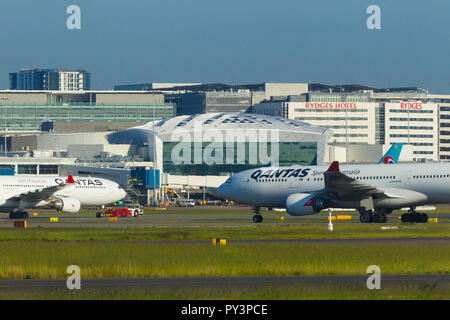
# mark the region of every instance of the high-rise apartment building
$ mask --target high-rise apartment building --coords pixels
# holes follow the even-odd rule
[[[36,90],[83,91],[90,90],[90,74],[83,70],[72,71],[63,69],[22,69],[21,71],[9,74],[9,90]]]

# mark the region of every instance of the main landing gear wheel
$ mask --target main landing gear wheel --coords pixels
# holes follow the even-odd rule
[[[375,211],[373,215],[373,222],[378,223],[383,223],[387,222],[387,215],[382,212]]]
[[[9,219],[28,219],[29,215],[28,216],[28,212],[18,210],[20,211],[11,211],[9,214]]]
[[[378,223],[380,223],[382,219],[381,215],[379,213],[375,212],[373,216],[373,222]]]
[[[383,209],[379,209],[374,211],[370,210],[359,209],[360,215],[360,219],[361,223],[383,223],[387,222],[387,212]]]
[[[401,220],[403,223],[412,222],[420,223],[424,223],[428,222],[428,215],[423,213],[417,213],[413,212],[415,213],[406,213],[401,216]]]
[[[257,223],[261,223],[263,221],[263,217],[259,214],[257,214],[253,216],[253,222]]]
[[[360,219],[361,223],[368,223],[372,221],[371,216],[369,212],[365,211],[366,212],[361,212],[360,215]]]

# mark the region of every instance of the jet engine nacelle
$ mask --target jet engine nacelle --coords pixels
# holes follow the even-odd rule
[[[71,213],[76,213],[80,211],[81,205],[80,201],[78,199],[67,197],[63,197],[65,198],[60,198],[55,201],[54,204],[55,210],[56,208],[59,212],[60,211]]]
[[[290,215],[294,216],[298,216],[309,215],[320,212],[320,211],[329,207],[327,200],[320,197],[318,197],[316,193],[295,193],[290,195],[289,195],[286,201],[286,210]]]

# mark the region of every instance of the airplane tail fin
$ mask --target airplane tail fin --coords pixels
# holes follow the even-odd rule
[[[378,163],[381,164],[390,164],[397,163],[403,146],[403,143],[394,143],[384,155],[383,155]]]

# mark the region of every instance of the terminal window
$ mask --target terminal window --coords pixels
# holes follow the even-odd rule
[[[226,158],[227,149],[225,142],[222,149],[223,157],[221,163],[206,164],[202,157],[202,163],[194,164],[194,144],[191,144],[190,150],[191,154],[189,163],[174,163],[172,157],[172,150],[180,142],[164,142],[163,149],[163,163],[164,171],[170,174],[191,175],[229,175],[241,171],[259,167],[272,165],[264,161],[259,158],[259,149],[252,149],[257,150],[258,156],[252,155],[252,157],[249,156],[249,143],[245,141],[244,151],[245,149],[245,157],[243,163],[238,163],[238,143],[234,143],[234,159],[233,163],[227,163]],[[302,165],[317,165],[317,142],[281,142],[278,144],[279,166]],[[271,152],[272,146],[270,142],[267,146],[267,158],[271,159]],[[202,147],[202,154],[203,156],[205,148],[211,143],[207,142],[203,142]],[[256,162],[252,161],[256,156]]]
[[[40,165],[39,168],[39,174],[58,174],[58,165]]]
[[[19,163],[18,168],[18,174],[37,174],[37,165],[20,165]]]

